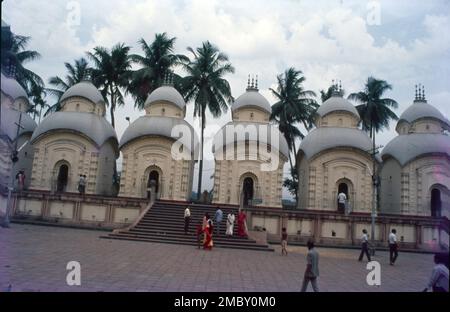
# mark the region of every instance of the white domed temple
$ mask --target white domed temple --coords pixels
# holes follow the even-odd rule
[[[354,212],[370,212],[372,207],[372,172],[373,162],[371,154],[372,142],[366,133],[358,128],[360,117],[355,107],[347,100],[342,97],[340,91],[336,90],[332,96],[320,106],[317,112],[316,123],[317,128],[313,130],[302,140],[297,157],[297,169],[299,174],[298,207],[304,209],[338,211],[337,196],[341,191],[346,194],[350,210]]]
[[[261,205],[266,206],[281,207],[281,201],[283,177],[283,167],[288,158],[289,150],[285,139],[278,129],[269,123],[271,107],[266,98],[258,92],[257,82],[248,85],[246,92],[236,99],[231,108],[233,121],[228,123],[215,135],[213,149],[215,160],[214,187],[213,202],[247,206]]]
[[[91,82],[83,81],[69,88],[60,98],[61,110],[50,115],[41,122],[34,132],[31,140],[34,150],[32,177],[30,188],[37,190],[45,190],[55,192],[76,192],[80,175],[86,175],[86,194],[113,195],[113,178],[116,160],[119,155],[117,137],[113,128],[105,118],[105,103],[101,94]]]
[[[30,138],[37,125],[33,119],[26,113],[30,107],[28,99],[27,93],[15,79],[7,77],[1,74],[1,94],[0,149],[0,185],[4,187],[10,185],[11,176],[15,177],[19,170],[23,170],[25,174],[25,189],[30,185],[31,170],[33,158],[33,149],[29,143]],[[18,151],[18,161],[14,166],[14,171],[11,157],[16,147]]]
[[[193,169],[198,147],[198,140],[191,125],[184,120],[186,112],[186,104],[182,96],[172,85],[167,84],[153,91],[148,97],[145,103],[145,109],[146,115],[139,118],[126,129],[120,141],[120,149],[123,154],[123,166],[121,178],[120,196],[144,198],[150,198],[152,189],[156,199],[165,199],[186,201],[190,198],[192,187]]]
[[[398,135],[382,151],[383,166],[381,172],[381,208],[383,212],[393,214],[429,216],[436,217],[443,216],[450,217],[450,137],[444,132],[450,130],[450,121],[439,111],[426,101],[424,93],[419,86],[419,93],[416,92],[416,97],[412,105],[407,108],[400,117],[396,127]]]

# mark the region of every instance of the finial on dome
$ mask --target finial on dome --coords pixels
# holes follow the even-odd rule
[[[424,84],[423,86],[422,84],[422,100],[425,101],[426,101],[425,94]]]
[[[341,91],[342,93],[342,86],[341,81],[337,79],[335,81],[333,78],[332,83],[332,96],[342,96]]]
[[[256,74],[256,80],[254,75],[250,78],[251,75],[249,75],[248,78],[248,83],[246,91],[258,91],[258,79]]]
[[[415,100],[418,100],[418,86],[416,83],[415,88]]]

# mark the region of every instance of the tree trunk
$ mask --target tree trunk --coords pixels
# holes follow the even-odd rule
[[[202,107],[201,118],[201,143],[200,150],[199,169],[198,183],[197,196],[197,200],[200,200],[202,183],[203,160],[203,150],[204,136],[205,120],[205,116],[204,107]]]
[[[294,174],[293,176],[293,180],[296,186],[295,192],[295,196],[296,208],[298,204],[298,198],[299,180],[299,176],[297,170],[296,158],[297,154],[296,156],[297,151],[295,143],[295,138],[292,139],[292,143],[294,154],[295,160],[294,164],[294,168],[295,172],[297,172],[297,178],[294,178]]]
[[[110,108],[111,124],[114,129],[115,127],[115,121],[114,117],[115,105],[114,95],[113,88],[112,84],[110,85],[111,99],[110,104]]]

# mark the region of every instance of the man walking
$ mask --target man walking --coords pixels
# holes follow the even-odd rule
[[[215,215],[216,228],[217,230],[216,234],[219,234],[220,232],[220,223],[222,222],[223,218],[223,213],[221,209],[219,208],[221,207],[219,207],[216,212]]]
[[[347,197],[345,193],[344,192],[340,192],[338,195],[338,211],[341,212],[345,212],[345,209]]]
[[[394,265],[395,262],[398,256],[398,249],[396,233],[396,229],[392,229],[391,233],[389,235],[389,241],[390,259],[390,265]]]
[[[312,287],[315,292],[319,291],[317,280],[319,275],[319,253],[315,250],[313,241],[309,240],[307,243],[308,250],[307,259],[307,265],[304,276],[303,284],[300,292],[306,292],[309,282],[311,282]]]
[[[362,239],[361,252],[358,261],[362,261],[364,254],[366,255],[369,262],[371,261],[371,259],[368,248],[368,243],[369,245],[367,231],[368,230],[364,229],[361,231],[363,232]]]
[[[191,216],[191,212],[190,211],[189,206],[185,209],[184,214],[184,228],[185,234],[187,234],[189,230],[189,225]]]
[[[449,279],[448,258],[448,254],[442,253],[436,253],[434,257],[435,266],[434,266],[429,282],[427,286],[424,290],[425,293],[428,289],[432,289],[433,292],[449,292]]]

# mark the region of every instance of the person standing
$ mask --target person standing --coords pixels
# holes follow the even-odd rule
[[[220,225],[223,219],[223,213],[221,209],[220,210],[220,206],[215,213],[215,219],[216,225],[215,225],[217,230],[216,231],[217,236],[220,232]]]
[[[304,275],[303,284],[300,292],[306,292],[309,282],[311,282],[312,287],[315,292],[319,291],[318,283],[319,271],[319,253],[315,250],[313,241],[309,240],[307,243],[308,250],[307,259],[307,266]]]
[[[212,240],[213,232],[213,225],[211,220],[208,220],[206,227],[204,231],[205,235],[204,238],[204,242],[203,246],[205,250],[212,250],[213,244],[213,238]]]
[[[233,231],[235,219],[235,215],[234,215],[231,210],[227,217],[227,226],[226,235],[231,236],[233,235]]]
[[[238,235],[242,237],[246,237],[247,235],[246,215],[243,210],[240,210],[238,217]]]
[[[371,257],[370,256],[368,247],[369,243],[368,239],[367,230],[365,229],[362,230],[363,234],[361,239],[362,241],[361,248],[361,252],[358,261],[362,261],[364,254],[366,255],[369,262],[371,261]]]
[[[202,231],[204,231],[207,225],[209,218],[209,214],[206,212],[203,218],[202,225]]]
[[[21,170],[17,173],[16,177],[18,185],[18,190],[20,191],[24,190],[25,180],[25,174],[23,170]]]
[[[344,192],[340,192],[338,195],[338,211],[341,212],[345,212],[345,209],[347,197],[345,193]]]
[[[397,242],[396,229],[392,229],[390,234],[389,235],[389,241],[390,259],[390,265],[394,265],[395,262],[398,256],[398,246]]]
[[[433,292],[449,292],[449,277],[448,258],[448,254],[440,253],[436,253],[434,257],[435,266],[434,266],[429,282],[427,286],[424,290],[424,292],[429,291],[427,290],[432,288]]]
[[[189,225],[191,216],[191,212],[190,211],[189,206],[185,208],[184,215],[184,230],[185,234],[187,234],[189,230]]]
[[[281,245],[281,252],[283,256],[285,253],[286,257],[288,253],[287,250],[287,237],[288,239],[287,231],[285,227],[282,228]]]

